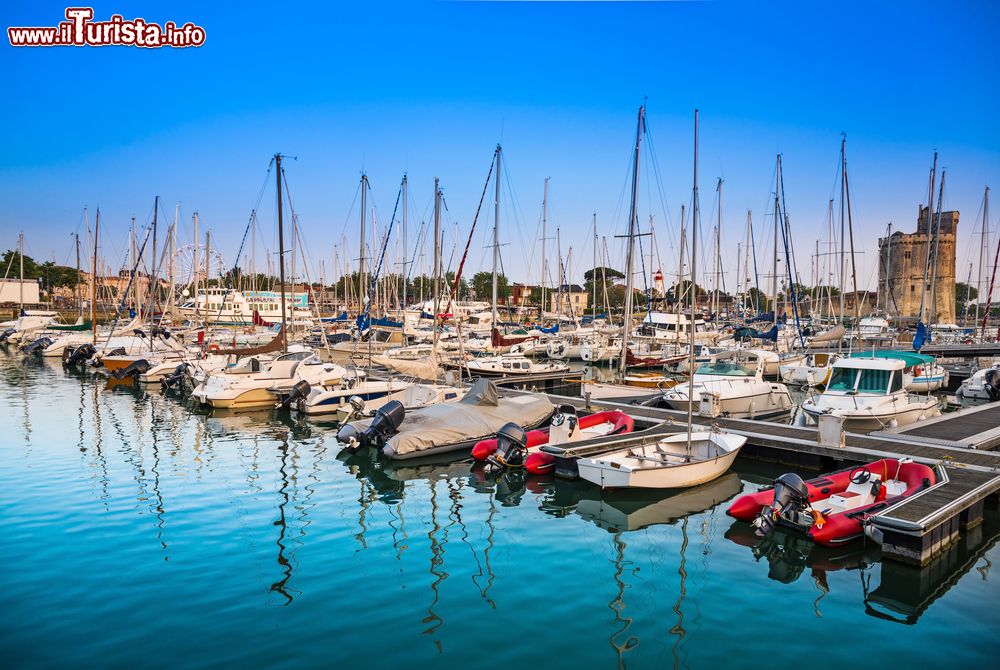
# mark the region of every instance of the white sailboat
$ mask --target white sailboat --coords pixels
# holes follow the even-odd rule
[[[640,445],[577,461],[580,477],[604,488],[685,488],[714,480],[728,470],[746,441],[745,437],[723,432],[716,429],[695,431],[692,424],[692,403],[688,403],[687,431],[666,438],[652,444]],[[639,153],[644,121],[644,107],[640,107],[633,173],[633,184],[627,272],[632,272],[632,252],[637,229],[636,196],[638,185]],[[693,208],[691,246],[691,280],[694,287],[696,278],[698,190],[698,162],[697,157],[698,115],[695,111],[695,134]],[[693,368],[694,348],[694,331],[688,329],[689,363]],[[696,291],[691,291],[691,323],[695,323]]]

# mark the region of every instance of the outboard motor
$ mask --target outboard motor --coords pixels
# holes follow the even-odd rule
[[[139,329],[134,329],[133,331],[134,335],[140,338],[141,339],[146,339],[147,335],[146,334],[143,330]]]
[[[398,430],[405,416],[405,408],[401,402],[395,400],[387,403],[377,410],[371,423],[366,430],[361,431],[353,425],[346,425],[339,432],[337,437],[340,442],[345,444],[348,451],[356,451],[363,446],[371,446],[381,451],[387,442]]]
[[[75,365],[87,361],[96,354],[96,349],[93,344],[87,343],[77,347],[68,353],[68,355],[64,357],[64,363],[68,365]]]
[[[287,410],[293,403],[307,397],[311,391],[311,386],[307,380],[301,380],[293,386],[288,395],[275,405],[277,410]]]
[[[984,375],[983,387],[992,402],[1000,400],[1000,369],[993,368],[987,371]]]
[[[10,336],[16,332],[16,328],[6,328],[0,335],[0,342],[6,342]]]
[[[116,379],[120,380],[127,377],[136,378],[140,375],[146,373],[151,367],[150,363],[145,359],[138,359],[127,366],[113,371],[112,376]]]
[[[345,425],[359,418],[364,412],[366,405],[365,401],[360,396],[349,396],[347,403],[351,407],[349,412],[342,422]]]
[[[523,428],[513,422],[509,422],[501,427],[497,434],[497,448],[487,459],[484,469],[485,474],[490,475],[501,471],[506,468],[522,468],[528,456],[527,441],[527,436]]]
[[[161,385],[164,391],[183,386],[184,379],[187,374],[187,369],[188,363],[181,363],[175,368],[174,372],[161,379]]]
[[[808,487],[799,475],[792,473],[787,473],[778,477],[774,483],[774,499],[770,507],[762,509],[754,524],[756,528],[755,532],[759,537],[764,537],[771,533],[782,515],[790,516],[797,512],[803,512],[809,508]]]
[[[48,337],[41,337],[21,347],[21,351],[26,355],[33,355],[40,354],[45,349],[52,344],[53,340]]]

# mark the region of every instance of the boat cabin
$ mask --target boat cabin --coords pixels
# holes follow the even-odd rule
[[[902,392],[904,385],[904,362],[898,359],[878,358],[846,358],[835,361],[824,395],[887,395]]]

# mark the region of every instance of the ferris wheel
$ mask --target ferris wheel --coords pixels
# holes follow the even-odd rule
[[[197,275],[198,282],[204,282],[206,277],[206,249],[204,245],[189,244],[177,248],[172,257],[173,275],[177,283],[182,285],[192,283]],[[207,265],[209,279],[216,279],[223,275],[228,269],[221,254],[213,248],[209,253]],[[197,248],[197,269],[195,265],[195,252]]]

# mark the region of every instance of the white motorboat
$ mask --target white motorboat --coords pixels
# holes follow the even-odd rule
[[[687,411],[689,403],[694,402],[702,415],[707,411],[701,405],[704,397],[709,395],[709,410],[711,414],[739,418],[768,418],[789,412],[793,405],[788,389],[784,384],[763,380],[764,361],[758,349],[723,352],[716,355],[715,360],[697,367],[692,381],[679,384],[668,390],[661,397],[671,409]]]
[[[650,444],[641,444],[592,457],[579,459],[577,465],[580,477],[604,488],[651,488],[666,489],[690,487],[716,479],[729,469],[748,438],[742,436],[718,431],[681,432]]]
[[[956,393],[958,400],[963,403],[970,402],[974,403],[981,402],[994,402],[1000,400],[1000,363],[996,363],[992,366],[980,369],[976,371],[969,377],[963,381]]]
[[[905,389],[905,361],[900,358],[883,357],[868,352],[837,360],[824,392],[803,403],[802,408],[806,415],[817,421],[822,414],[841,417],[846,430],[868,431],[908,425],[940,414],[939,401],[935,398],[910,394]],[[884,356],[890,352],[875,352]]]
[[[533,362],[524,356],[515,354],[505,354],[503,355],[474,358],[463,364],[471,374],[494,376],[503,375],[523,375],[556,372],[565,372],[569,370],[569,365],[557,361]]]
[[[218,325],[248,325],[255,322],[254,311],[264,322],[279,323],[282,318],[282,293],[277,291],[248,291],[244,292],[220,287],[199,290],[197,296],[176,306],[177,312],[185,318]],[[286,319],[289,326],[300,325],[312,325],[312,316],[308,302],[308,292],[288,292],[284,295]]]
[[[620,338],[610,338],[600,335],[596,335],[588,339],[583,340],[580,344],[579,349],[580,358],[585,362],[593,363],[613,360],[621,357],[622,345]]]
[[[292,387],[302,381],[318,386],[335,384],[347,373],[346,369],[340,365],[323,362],[311,352],[297,352],[279,356],[261,372],[245,374],[233,374],[225,371],[212,374],[192,392],[192,397],[202,403],[216,408],[233,409],[255,409],[271,407],[281,394],[289,392]]]

